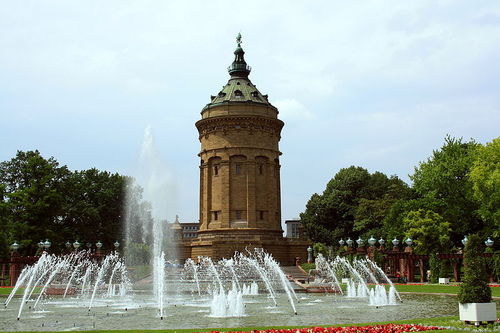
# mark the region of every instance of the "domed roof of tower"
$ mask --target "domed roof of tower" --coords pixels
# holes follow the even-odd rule
[[[245,53],[241,46],[241,33],[236,37],[237,47],[234,52],[235,57],[233,62],[228,68],[230,78],[227,84],[223,86],[221,91],[216,95],[211,97],[211,102],[205,106],[205,109],[219,104],[231,102],[250,103],[256,103],[268,105],[274,108],[268,100],[268,95],[261,94],[255,85],[250,81],[248,77],[251,71],[251,67],[246,62],[244,58]]]

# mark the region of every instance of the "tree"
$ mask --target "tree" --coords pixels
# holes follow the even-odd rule
[[[500,237],[500,137],[495,139],[483,146],[478,147],[476,151],[470,172],[470,179],[472,183],[473,196],[479,206],[479,214],[486,225],[483,237],[491,235],[494,237]]]
[[[333,240],[350,237],[354,239],[361,235],[365,237],[371,232],[379,232],[381,225],[381,220],[392,204],[402,196],[406,196],[410,191],[405,183],[396,177],[389,178],[382,173],[378,172],[371,174],[364,168],[352,166],[340,170],[328,183],[325,190],[322,194],[313,194],[307,204],[306,209],[300,216],[305,229],[309,237],[314,241],[332,245]]]
[[[131,178],[95,169],[71,172],[66,166],[62,166],[52,157],[45,160],[38,151],[19,152],[9,161],[0,163],[0,226],[3,231],[0,235],[0,256],[6,256],[9,244],[16,240],[21,245],[20,252],[24,255],[33,255],[36,251],[38,242],[47,238],[52,242],[51,250],[57,252],[63,250],[65,242],[77,240],[81,242],[93,244],[99,240],[110,250],[115,240],[121,240],[123,235],[122,224],[126,206],[143,216],[150,218],[150,205],[142,200],[142,189],[133,183]],[[135,194],[125,201],[125,193],[130,189]]]
[[[58,235],[64,201],[63,183],[70,173],[66,166],[61,167],[55,159],[51,158],[47,160],[42,157],[38,151],[32,151],[26,152],[18,151],[15,158],[5,162],[0,163],[0,181],[4,189],[4,214],[8,214],[9,225],[7,238],[9,243],[16,240],[21,244],[22,250],[32,254],[36,249],[36,244],[40,239],[49,238],[53,239]]]
[[[474,154],[480,145],[472,140],[468,142],[462,142],[462,139],[456,139],[446,136],[445,143],[441,149],[434,151],[432,156],[425,162],[421,162],[410,177],[413,182],[413,187],[417,194],[428,201],[435,201],[432,205],[436,207],[435,212],[442,216],[444,220],[450,223],[452,230],[451,238],[454,243],[458,243],[464,235],[477,232],[484,228],[484,224],[477,213],[478,207],[477,201],[473,197],[472,183],[468,177],[474,160]]]
[[[450,248],[450,235],[451,231],[450,224],[444,221],[440,215],[430,210],[425,210],[421,209],[417,211],[410,211],[404,219],[404,221],[406,232],[406,237],[410,237],[414,238],[414,249],[417,254],[433,254],[439,252],[444,252]]]
[[[126,181],[127,177],[122,176],[117,173],[113,174],[93,168],[88,170],[73,172],[67,180],[65,186],[66,192],[66,197],[63,221],[64,231],[57,240],[61,243],[68,240],[77,239],[84,240],[93,244],[99,240],[110,247],[117,240],[122,238],[122,221],[123,203],[125,200]]]
[[[385,178],[383,182],[378,172],[373,175],[378,185],[378,191],[383,190],[377,194],[375,199],[368,199],[362,198],[359,200],[359,204],[356,210],[354,225],[354,230],[361,232],[363,238],[367,238],[371,235],[381,235],[385,234],[383,230],[383,222],[393,205],[400,200],[406,200],[411,197],[413,193],[406,183],[394,176],[388,178],[382,174]],[[373,183],[372,179],[369,183]]]

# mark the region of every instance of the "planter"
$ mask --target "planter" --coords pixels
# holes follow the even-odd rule
[[[496,303],[493,302],[489,303],[465,303],[463,304],[459,303],[459,314],[460,320],[467,322],[474,322],[477,326],[482,322],[493,322],[497,320],[496,313]]]
[[[439,278],[438,281],[439,284],[448,284],[450,283],[450,279],[448,278]]]

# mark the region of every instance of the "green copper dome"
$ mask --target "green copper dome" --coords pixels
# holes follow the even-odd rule
[[[217,95],[211,97],[211,102],[206,105],[204,109],[224,103],[257,103],[272,106],[268,100],[268,96],[261,94],[253,83],[248,79],[251,69],[244,60],[244,53],[245,53],[241,47],[241,34],[238,34],[237,39],[237,47],[234,52],[235,58],[232,64],[228,67],[228,71],[231,77],[228,82]]]

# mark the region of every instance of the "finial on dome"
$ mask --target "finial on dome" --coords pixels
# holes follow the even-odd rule
[[[234,62],[228,67],[229,74],[233,77],[248,77],[251,70],[250,66],[247,65],[244,59],[244,55],[245,53],[241,47],[242,40],[241,33],[238,33],[236,38],[237,46],[236,50],[234,51],[235,57]]]
[[[241,47],[241,42],[242,44],[241,37],[242,39],[241,33],[238,33],[237,38],[236,36],[237,46],[240,47]]]

